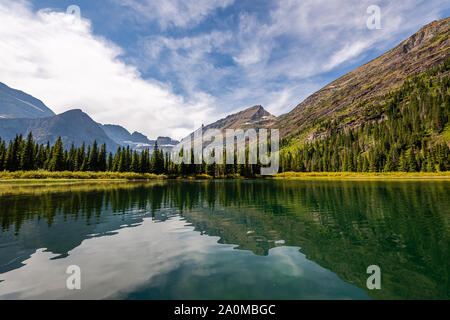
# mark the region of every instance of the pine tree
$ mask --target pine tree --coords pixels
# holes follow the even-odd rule
[[[363,158],[362,172],[369,172],[369,164],[368,157],[364,155]]]
[[[417,163],[415,157],[414,150],[411,148],[406,151],[405,159],[406,157],[406,171],[411,172],[416,172],[417,170]]]
[[[140,166],[139,159],[138,155],[136,151],[134,151],[133,154],[130,168],[131,172],[139,172],[140,170]]]
[[[156,173],[154,174],[159,174],[163,173],[164,167],[164,159],[162,153],[159,151],[157,142],[155,142],[155,144],[154,148],[150,162],[151,172]],[[185,165],[183,161],[182,165]]]
[[[72,143],[66,160],[66,169],[69,171],[74,171],[75,169],[75,162],[76,152],[75,147],[73,141]]]
[[[62,141],[60,136],[57,140],[53,149],[52,155],[51,159],[49,163],[49,170],[52,171],[63,171],[64,169],[64,163],[63,146]]]
[[[0,171],[3,171],[5,169],[4,164],[5,163],[6,151],[5,142],[0,139]]]
[[[88,157],[87,170],[90,171],[94,171],[94,172],[99,170],[99,154],[98,149],[97,142],[95,139],[94,141],[91,148],[90,147],[90,152],[88,152]]]
[[[4,166],[5,170],[10,171],[15,171],[18,169],[17,162],[17,152],[14,141],[10,141],[10,142],[7,149],[5,158],[4,162]]]
[[[406,172],[408,171],[409,167],[407,163],[407,159],[406,159],[404,151],[402,151],[400,155],[399,166],[399,171]]]
[[[20,170],[28,171],[29,170],[33,170],[34,166],[34,143],[32,133],[30,132],[27,137],[27,139],[20,156]]]
[[[106,170],[109,171],[114,171],[113,168],[113,156],[111,152],[109,152],[107,160],[107,165]]]
[[[51,158],[51,149],[49,141],[47,141],[47,142],[44,153],[45,161],[44,159],[43,169],[47,170],[49,169],[49,165]]]
[[[117,167],[117,171],[119,172],[123,172],[127,171],[126,164],[126,157],[125,152],[123,149],[119,154],[119,159]]]
[[[101,147],[99,155],[98,153],[97,170],[103,172],[107,170],[107,165],[106,160],[107,162],[106,149],[106,144],[103,144]]]

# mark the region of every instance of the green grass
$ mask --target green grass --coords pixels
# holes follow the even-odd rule
[[[65,180],[61,179],[50,182],[44,179],[42,180],[34,180],[30,182],[21,180],[11,180],[11,182],[0,181],[0,197],[8,195],[22,195],[26,194],[39,195],[43,195],[56,192],[79,192],[104,191],[133,189],[138,185],[149,185],[153,186],[166,184],[167,180],[136,180],[132,181],[128,180],[103,180],[99,179],[83,180]]]
[[[211,180],[215,178],[211,176],[204,174],[186,177],[170,177],[163,175],[131,173],[105,172],[73,172],[65,171],[61,172],[39,171],[25,171],[10,172],[4,171],[0,173],[0,185],[27,185],[50,184],[98,183],[116,182],[138,181],[174,179],[187,180]],[[450,171],[445,172],[436,172],[432,173],[418,172],[411,173],[401,172],[375,173],[347,172],[286,172],[278,174],[274,176],[265,176],[264,178],[284,179],[288,180],[305,179],[383,179],[450,179]],[[243,177],[236,175],[229,176],[217,177],[214,179],[242,179]]]
[[[68,171],[58,172],[53,172],[41,170],[36,171],[22,171],[10,172],[6,171],[0,172],[0,182],[11,182],[19,180],[23,182],[27,181],[30,182],[38,180],[45,180],[48,182],[61,182],[64,180],[68,180],[72,181],[77,180],[81,181],[86,180],[148,180],[165,179],[168,177],[164,175],[157,175],[148,173],[142,174],[125,172],[127,173],[113,172],[72,172]]]
[[[176,179],[185,180],[211,180],[215,178],[211,176],[206,174],[198,174],[198,175],[182,177],[181,176],[177,176]]]
[[[359,172],[286,172],[278,174],[273,177],[275,179],[284,179],[288,180],[305,179],[317,178],[320,179],[450,179],[450,170],[445,172],[411,172],[413,173],[405,172],[377,172],[373,173]]]

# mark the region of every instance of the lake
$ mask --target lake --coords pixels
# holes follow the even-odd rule
[[[142,183],[101,183],[35,186],[0,186],[0,299],[449,299],[449,252],[450,182],[426,180],[396,181],[301,180],[297,181],[265,180],[218,181],[166,181]],[[81,273],[81,290],[69,290],[66,286],[68,266],[79,266]],[[381,272],[381,289],[368,290],[366,283],[368,278],[367,267],[378,265]]]

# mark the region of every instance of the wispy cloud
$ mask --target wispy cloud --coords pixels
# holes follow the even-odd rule
[[[438,18],[444,9],[440,1],[399,1],[355,0],[339,1],[311,0],[287,0],[274,2],[267,10],[267,14],[262,16],[257,12],[245,10],[235,12],[233,19],[237,23],[229,23],[230,17],[217,17],[220,28],[214,26],[202,29],[194,35],[184,35],[180,37],[168,34],[150,38],[144,40],[144,50],[152,60],[154,67],[159,65],[165,76],[184,88],[186,94],[202,91],[216,97],[216,107],[221,110],[233,111],[256,104],[263,104],[276,114],[288,111],[309,94],[335,77],[364,60],[372,49],[378,54],[391,47],[426,23]],[[382,30],[368,30],[366,23],[368,18],[367,9],[372,3],[381,6]],[[224,64],[217,60],[217,56],[228,63]]]
[[[333,54],[329,60],[324,66],[323,70],[330,70],[339,65],[347,61],[352,58],[356,57],[371,45],[371,41],[366,41],[360,40],[362,41],[357,41],[353,43],[348,43],[341,49]]]
[[[403,1],[367,0],[328,1],[322,0],[247,1],[220,0],[108,0],[115,5],[127,9],[124,14],[132,16],[130,30],[124,23],[116,31],[116,43],[94,33],[92,23],[103,16],[94,14],[90,16],[93,21],[86,20],[76,21],[71,15],[47,9],[34,12],[28,1],[0,0],[0,81],[28,92],[43,100],[58,113],[72,107],[83,108],[98,121],[122,124],[131,130],[139,130],[153,137],[157,135],[171,135],[178,138],[201,124],[213,121],[229,113],[257,104],[262,104],[271,112],[277,115],[288,111],[322,86],[392,47],[425,24],[442,17],[450,8],[450,4],[437,0],[407,0]],[[369,30],[366,25],[368,5],[380,5],[382,30]],[[134,28],[151,23],[153,28]]]
[[[117,123],[125,126],[131,130],[138,130],[152,137],[159,135],[168,135],[180,137],[202,123],[202,119],[212,119],[210,103],[212,99],[206,94],[192,95],[188,98],[174,94],[168,85],[155,80],[143,79],[136,67],[123,63],[120,58],[125,53],[121,48],[106,39],[94,35],[89,20],[77,20],[74,16],[59,12],[44,10],[34,13],[27,2],[15,2],[0,0],[0,81],[25,91],[41,99],[56,112],[62,112],[72,108],[81,108],[92,116],[94,120],[106,123]]]
[[[221,8],[225,8],[233,3],[235,0],[166,0],[162,1],[148,0],[116,0],[120,5],[131,8],[138,19],[147,19],[157,21],[162,28],[165,29],[169,27],[186,27],[196,25],[216,10]]]

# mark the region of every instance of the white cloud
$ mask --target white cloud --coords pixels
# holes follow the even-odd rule
[[[93,35],[89,20],[78,20],[73,16],[64,13],[45,10],[33,13],[28,3],[24,1],[18,2],[0,0],[0,81],[31,94],[42,100],[57,113],[73,108],[81,108],[97,121],[104,123],[115,123],[123,125],[130,130],[138,130],[152,137],[159,135],[170,135],[178,139],[210,117],[213,98],[205,94],[192,95],[189,100],[181,96],[173,94],[170,87],[156,81],[143,79],[136,67],[124,63],[119,59],[123,53],[121,48],[103,38]]]
[[[169,135],[179,138],[192,129],[243,108],[260,104],[276,115],[286,112],[329,81],[334,80],[335,75],[361,63],[369,50],[386,51],[430,21],[439,18],[445,7],[440,0],[416,1],[349,0],[345,1],[301,0],[273,1],[266,11],[237,10],[227,17],[214,16],[219,21],[214,28],[207,26],[196,30],[190,29],[235,1],[211,0],[169,0],[161,1],[113,0],[131,9],[138,21],[156,21],[162,30],[153,30],[148,37],[141,39],[140,53],[133,57],[127,56],[127,61],[136,61],[136,66],[124,63],[121,57],[125,55],[123,49],[103,38],[94,35],[89,20],[75,21],[73,16],[47,10],[33,13],[25,1],[0,0],[0,81],[30,93],[41,99],[58,113],[71,108],[84,108],[96,121],[122,124],[130,130],[138,130],[150,136]],[[367,6],[377,3],[381,8],[382,30],[367,30]],[[143,71],[156,70],[162,82],[142,77],[138,69]],[[174,27],[178,28],[176,33],[168,32]]]
[[[348,71],[347,67],[356,66],[366,58],[369,50],[375,49],[380,53],[389,49],[427,23],[439,18],[444,9],[440,0],[418,1],[414,0],[402,1],[360,0],[334,1],[318,0],[287,0],[274,1],[263,17],[257,12],[239,12],[238,25],[221,23],[221,30],[204,30],[202,35],[180,38],[169,36],[159,36],[158,41],[150,40],[146,50],[151,57],[164,60],[164,73],[180,80],[188,93],[200,90],[209,92],[217,98],[216,108],[230,112],[257,104],[265,105],[270,112],[277,114],[284,112],[301,102],[300,98],[304,98],[326,83],[320,76],[331,71],[342,70]],[[371,4],[378,4],[381,8],[382,30],[368,30],[366,22],[369,17],[366,10]],[[229,57],[235,64],[225,68],[217,65],[210,57],[212,52]],[[331,82],[335,78],[326,78]],[[214,40],[219,38],[223,41]]]
[[[122,5],[131,8],[135,13],[136,17],[141,19],[154,20],[158,22],[161,28],[165,29],[172,26],[179,27],[184,27],[196,25],[211,13],[220,8],[225,8],[233,3],[235,0],[166,0],[160,1],[156,0],[116,0]]]
[[[324,70],[330,70],[339,65],[357,56],[372,44],[368,41],[357,41],[353,43],[348,43],[341,49],[331,56],[331,57],[326,65],[325,63]]]

